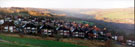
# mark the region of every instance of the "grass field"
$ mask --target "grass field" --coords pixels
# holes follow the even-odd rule
[[[134,8],[118,8],[114,9],[101,9],[92,11],[80,12],[83,14],[92,15],[96,15],[95,18],[95,19],[102,20],[108,22],[122,23],[134,24]]]
[[[119,11],[121,12],[117,11],[119,12],[115,11],[117,12],[113,11],[115,12],[110,12],[102,13],[103,16],[100,17],[108,18],[113,20],[114,19],[121,19],[132,18],[133,20],[134,16],[134,15],[131,10],[131,12],[127,12],[123,11],[125,12]]]
[[[7,36],[0,35],[0,38],[3,40],[0,40],[0,47],[85,47],[87,46],[82,46],[76,45],[69,43],[61,42],[49,40],[41,40],[28,38],[24,38],[14,37],[9,36],[11,37]]]

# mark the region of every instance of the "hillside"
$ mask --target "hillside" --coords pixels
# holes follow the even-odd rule
[[[109,31],[114,32],[116,32],[120,34],[121,35],[126,35],[127,37],[130,36],[134,36],[134,8],[119,8],[105,9],[86,9],[88,8],[84,9],[78,9],[80,8],[73,9],[75,8],[71,9],[66,8],[62,9],[50,9],[49,11],[52,13],[61,14],[65,14],[67,18],[68,17],[72,17],[85,20],[86,21],[92,22],[96,24],[97,26],[101,26],[101,28],[106,27],[107,27]]]
[[[47,9],[33,8],[24,8],[16,7],[12,7],[10,8],[0,8],[0,14],[3,15],[13,15],[26,16],[53,16]]]
[[[16,7],[13,7],[9,8],[0,8],[0,14],[2,15],[6,15],[4,14],[8,15],[9,14],[18,16],[22,15],[20,16],[31,16],[29,15],[34,16],[54,16],[54,18],[62,19],[63,20],[68,21],[66,20],[80,22],[84,23],[84,21],[86,21],[85,23],[91,23],[89,24],[100,26],[102,28],[107,27],[109,31],[113,32],[117,32],[121,34],[121,32],[123,36],[123,34],[127,34],[127,38],[130,35],[134,36],[134,25],[133,27],[134,23],[134,9],[132,8],[119,8],[115,9],[117,8],[113,9],[86,9],[88,8],[84,9],[79,8],[77,9],[73,9],[75,8],[71,9],[64,8],[62,9],[51,9],[35,8],[24,8]]]
[[[92,11],[80,12],[83,14],[92,15],[96,15],[95,18],[95,19],[100,20],[102,20],[108,22],[122,23],[133,24],[134,24],[134,8],[119,8],[115,9],[101,9]]]
[[[14,36],[12,35],[10,36],[0,35],[1,40],[0,41],[0,47],[88,47],[86,46],[81,46],[69,43],[64,42],[60,42],[51,40],[42,40],[31,38],[27,38],[15,37],[15,34]],[[17,36],[17,35],[16,34],[16,36]]]

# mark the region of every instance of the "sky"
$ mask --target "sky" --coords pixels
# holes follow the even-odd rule
[[[0,7],[26,7],[41,8],[106,8],[104,9],[109,8],[121,8],[134,7],[134,0],[0,0]]]

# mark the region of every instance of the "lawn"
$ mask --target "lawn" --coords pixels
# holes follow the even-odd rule
[[[85,46],[81,46],[69,43],[61,42],[49,40],[41,40],[28,38],[24,38],[14,37],[9,36],[11,37],[7,36],[0,35],[0,37],[1,39],[7,41],[5,42],[1,42],[0,40],[0,47],[87,47]]]

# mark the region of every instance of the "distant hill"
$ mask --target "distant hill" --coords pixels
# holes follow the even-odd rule
[[[16,15],[29,16],[29,15],[34,16],[53,16],[47,9],[35,8],[25,8],[15,7],[12,7],[8,8],[0,8],[0,14],[3,15],[1,14],[6,15],[4,14]]]
[[[100,20],[102,20],[108,22],[122,23],[133,24],[134,24],[134,8],[117,8],[113,9],[101,9],[92,11],[80,12],[83,14],[92,15],[96,15],[95,18],[95,19]]]
[[[102,20],[108,22],[122,23],[133,24],[134,24],[134,8],[132,7],[130,8],[119,8],[105,9],[96,9],[82,8],[64,8],[58,9],[60,8],[55,9],[51,9],[47,10],[54,14],[62,14],[64,16],[70,16],[79,18],[90,19]]]

